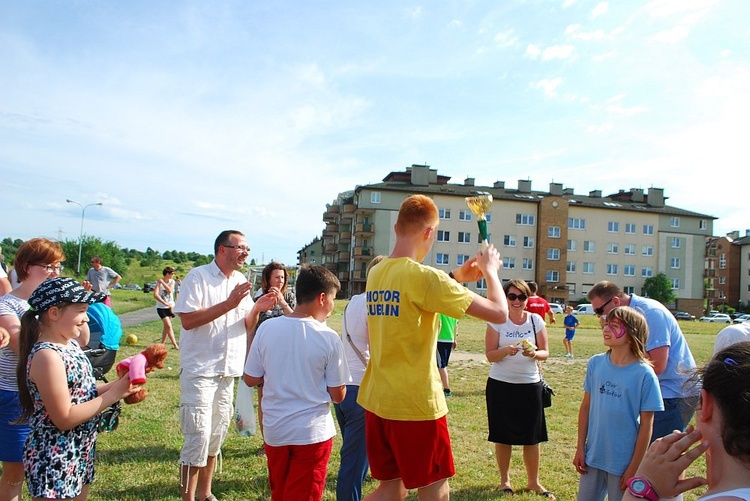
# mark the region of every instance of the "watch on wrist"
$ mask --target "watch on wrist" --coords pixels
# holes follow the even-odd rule
[[[448,276],[453,279],[455,280],[455,277],[452,271],[449,271]]]
[[[630,493],[634,496],[641,499],[645,499],[649,501],[659,501],[659,497],[648,479],[638,476],[630,478],[627,482],[627,487]]]

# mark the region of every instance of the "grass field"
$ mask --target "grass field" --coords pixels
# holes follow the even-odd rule
[[[151,374],[148,386],[150,395],[146,401],[134,406],[125,406],[118,430],[98,436],[97,479],[91,489],[90,500],[178,500],[179,478],[177,462],[181,442],[178,413],[179,391],[177,352],[170,351],[166,368]],[[550,329],[552,358],[545,364],[545,376],[557,393],[553,406],[547,413],[550,441],[542,446],[541,481],[562,500],[576,499],[578,476],[572,464],[576,441],[576,423],[587,359],[592,355],[604,351],[598,323],[594,317],[581,317],[581,324],[574,341],[576,360],[563,358],[563,329],[555,326]],[[452,499],[470,501],[500,499],[493,445],[486,441],[487,432],[484,391],[489,366],[484,360],[451,361],[449,367],[453,397],[448,400],[450,412],[448,417],[458,475],[451,480]],[[223,471],[215,475],[214,492],[221,501],[270,500],[264,457],[255,456],[261,441],[259,437],[243,438],[232,431],[223,449]],[[724,325],[692,322],[681,324],[698,363],[702,363],[710,356],[715,335]],[[484,322],[467,318],[459,324],[458,351],[481,355],[484,351]],[[122,346],[118,358],[135,354],[145,346],[160,339],[161,323],[157,320],[125,331],[138,335],[139,345]],[[117,291],[113,301],[116,311],[121,312],[135,304],[147,305],[146,293]],[[335,500],[335,477],[338,469],[340,440],[337,436],[329,467],[328,479],[324,500]],[[520,448],[514,452],[512,466],[512,484],[519,488],[526,484]],[[328,324],[339,331],[344,302],[340,300]],[[541,500],[539,496],[527,493],[514,496],[516,500]],[[365,493],[373,490],[377,482],[371,481],[365,485]],[[704,470],[702,461],[692,468],[697,472]],[[685,497],[693,501],[697,496],[691,493]],[[175,321],[175,330],[179,333],[179,321]],[[557,325],[562,325],[562,316],[558,316]],[[416,499],[416,493],[411,493],[409,499]]]

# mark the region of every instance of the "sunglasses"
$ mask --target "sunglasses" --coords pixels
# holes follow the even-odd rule
[[[527,295],[523,293],[519,294],[511,293],[507,293],[507,298],[511,301],[519,300],[520,301],[526,301],[528,297]]]
[[[611,298],[601,306],[597,308],[594,309],[594,313],[599,316],[603,315],[604,311],[604,308],[613,300],[615,296]]]

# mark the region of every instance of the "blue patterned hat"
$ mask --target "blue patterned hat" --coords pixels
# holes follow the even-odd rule
[[[46,280],[34,290],[28,301],[29,305],[37,312],[43,312],[56,305],[64,302],[69,303],[85,303],[89,304],[104,301],[107,296],[105,294],[88,291],[78,282],[72,278],[64,277],[58,277]]]

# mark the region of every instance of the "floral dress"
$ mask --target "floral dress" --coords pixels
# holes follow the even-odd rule
[[[30,495],[36,498],[71,498],[79,495],[84,485],[89,484],[94,481],[94,467],[95,445],[99,421],[99,415],[67,431],[60,430],[52,423],[43,404],[37,387],[28,377],[32,360],[36,352],[42,349],[50,349],[58,353],[64,363],[67,376],[67,383],[73,405],[83,403],[97,397],[98,393],[91,363],[75,340],[71,340],[67,346],[45,342],[36,343],[32,349],[27,364],[27,380],[34,403],[34,409],[29,421],[31,431],[25,443],[23,462]]]

